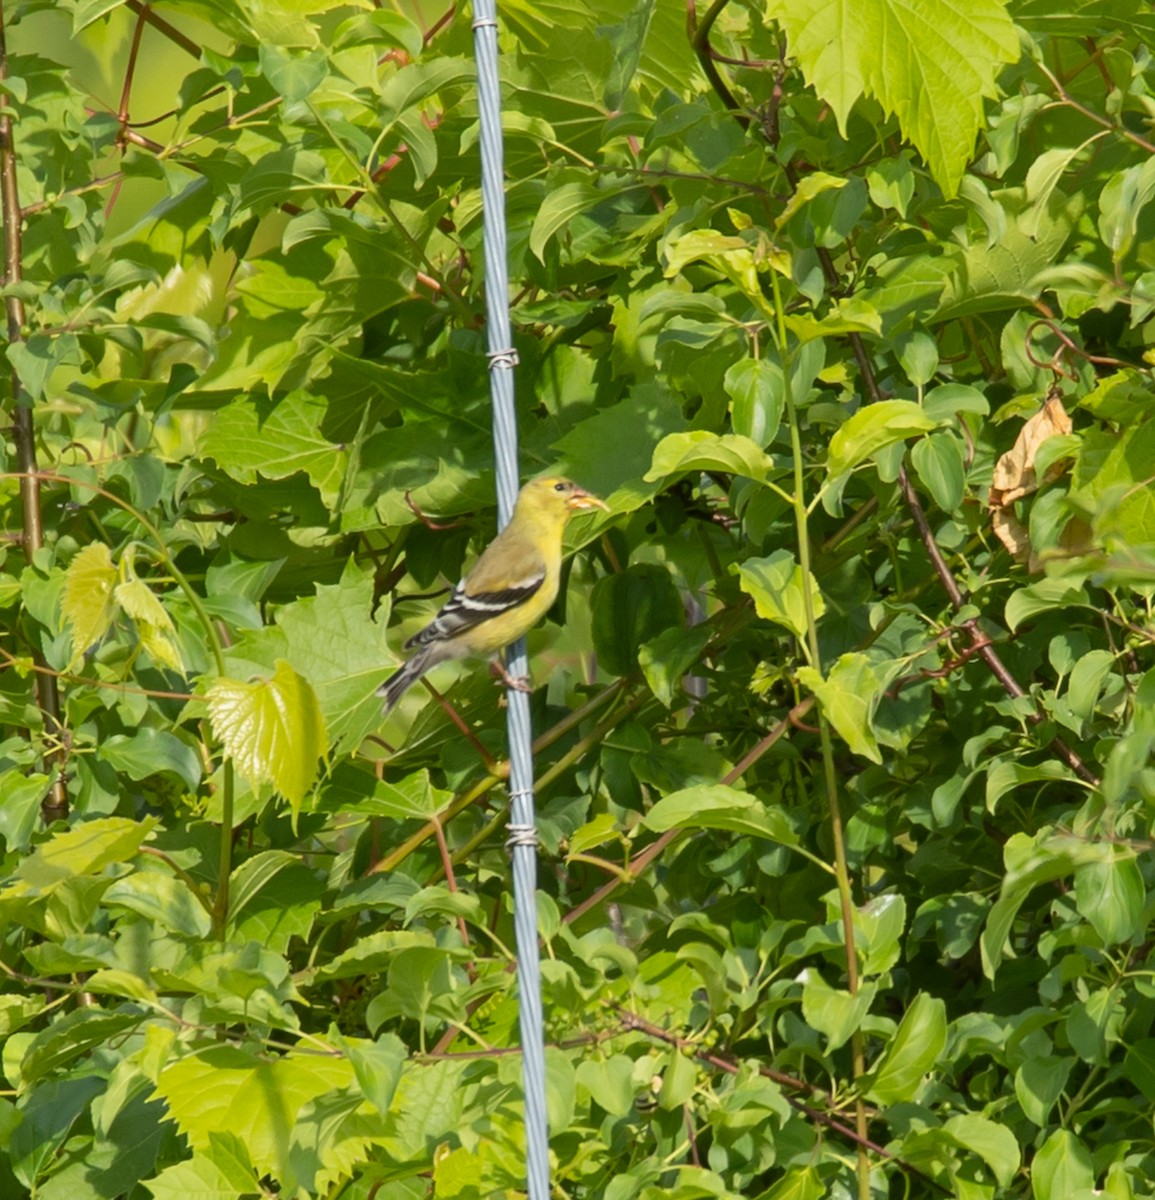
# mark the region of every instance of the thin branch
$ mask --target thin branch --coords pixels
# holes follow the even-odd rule
[[[814,704],[814,697],[809,697],[796,706],[763,737],[732,769],[721,782],[727,786],[732,785],[772,747],[791,727],[792,718],[804,715]],[[684,829],[675,828],[665,832],[630,862],[628,880],[633,882],[679,835],[688,832]],[[563,918],[564,923],[571,924],[613,894],[623,881],[619,879],[611,879],[574,908],[567,912]]]
[[[3,225],[4,283],[8,289],[5,299],[8,344],[15,345],[24,341],[25,309],[15,286],[23,281],[22,234],[23,213],[19,202],[12,120],[8,94],[0,94],[0,213]],[[24,388],[15,367],[9,372],[13,429],[19,466],[24,554],[29,564],[44,542],[40,487],[31,396]],[[47,734],[61,746],[45,755],[45,764],[53,781],[41,806],[45,822],[67,818],[69,803],[64,769],[67,734],[62,721],[60,695],[55,675],[37,672],[34,687]],[[3,4],[0,0],[0,82],[9,79]],[[38,649],[33,649],[33,661],[39,666],[48,666]]]
[[[445,823],[487,794],[495,786],[509,777],[509,764],[506,759],[493,764],[488,775],[460,794],[436,817]],[[591,712],[619,692],[624,681],[619,681],[603,691],[569,715],[535,741],[532,749],[535,755],[550,745]],[[437,835],[435,826],[431,820],[394,850],[371,867],[369,874],[393,870],[429,838]],[[548,771],[537,783],[538,788],[547,781]]]
[[[1149,153],[1155,154],[1155,145],[1121,125],[1095,112],[1074,99],[1055,75],[1041,62],[1034,63],[1051,83],[1061,103],[1073,109],[1102,128],[1113,132],[1141,147]]]
[[[899,473],[900,487],[924,547],[953,607],[958,611],[966,602],[966,598],[946,563],[938,546],[916,493],[904,466]],[[962,623],[962,627],[971,638],[973,650],[979,654],[1009,697],[1017,699],[1028,695],[1001,659],[994,646],[979,625],[977,617]],[[1079,755],[1058,735],[1050,740],[1051,748],[1082,780],[1097,788],[1101,780],[1085,764]],[[1027,718],[1033,726],[1042,723],[1043,715],[1035,710]]]
[[[199,60],[201,56],[201,46],[178,30],[153,12],[150,4],[144,3],[140,0],[127,0],[127,7],[155,28],[176,45],[183,49],[193,57]]]
[[[946,1195],[952,1195],[951,1190],[910,1163],[823,1111],[788,1093],[784,1098],[798,1111],[815,1123],[823,1126],[859,1147],[893,1163],[909,1174],[922,1180]],[[701,1061],[732,1076],[738,1074],[740,1065],[701,1048],[691,1040],[678,1036],[626,1010],[618,1008],[623,1027],[635,1030],[692,1054]],[[758,1066],[759,1074],[788,1088],[818,1090],[805,1082],[763,1066]]]
[[[709,34],[717,18],[730,0],[714,0],[699,25],[694,0],[687,0],[687,28],[689,39],[701,66],[713,89],[743,129],[749,128],[751,121],[722,77],[717,67],[715,55],[709,40]]]
[[[147,22],[148,6],[144,5],[138,12],[138,17],[133,33],[128,61],[125,71],[120,102],[117,115],[121,134],[127,128],[129,121],[129,102],[144,29]]]

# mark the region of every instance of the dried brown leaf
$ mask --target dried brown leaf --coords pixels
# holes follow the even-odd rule
[[[1045,399],[1042,409],[1025,423],[1011,449],[1000,457],[995,465],[988,499],[994,533],[1017,561],[1032,561],[1032,554],[1028,532],[1014,514],[1012,507],[1017,500],[1036,491],[1039,485],[1035,469],[1035,460],[1039,447],[1052,436],[1072,433],[1072,423],[1057,392],[1052,390]],[[1055,478],[1062,470],[1062,466],[1057,464],[1048,471],[1048,478]]]

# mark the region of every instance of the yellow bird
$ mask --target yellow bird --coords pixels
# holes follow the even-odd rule
[[[438,663],[463,657],[493,655],[527,632],[550,608],[558,592],[562,559],[562,538],[566,523],[575,512],[596,507],[608,511],[605,503],[564,477],[551,476],[534,479],[520,490],[510,522],[486,549],[431,622],[405,643],[405,649],[416,651],[378,690],[388,714],[407,688]],[[527,683],[509,678],[498,665],[508,684],[528,690]]]

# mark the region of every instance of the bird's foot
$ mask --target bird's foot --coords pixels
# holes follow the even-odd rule
[[[531,680],[528,676],[516,676],[509,673],[502,662],[498,659],[492,659],[490,665],[490,671],[494,675],[495,680],[507,688],[524,693],[532,693],[534,689]]]

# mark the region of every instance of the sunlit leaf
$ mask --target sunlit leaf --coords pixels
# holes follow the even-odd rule
[[[108,546],[100,542],[94,542],[83,548],[73,559],[67,571],[64,594],[61,603],[62,616],[72,625],[73,664],[77,664],[87,649],[106,634],[110,628],[117,611],[114,593],[118,577]]]
[[[328,749],[324,721],[311,684],[280,659],[271,678],[245,682],[224,678],[213,681],[205,695],[214,733],[244,776],[255,786],[270,782],[289,802],[295,815],[318,774],[318,761]]]
[[[742,590],[752,597],[759,616],[785,626],[797,635],[804,636],[807,629],[806,600],[801,569],[790,552],[785,550],[777,550],[765,558],[750,558],[735,567]],[[812,576],[809,581],[811,610],[815,620],[824,614],[825,606],[821,592]]]
[[[928,0],[915,8],[890,0],[869,0],[857,6],[842,6],[831,0],[772,0],[768,10],[786,31],[790,51],[821,98],[830,104],[845,136],[851,108],[861,96],[874,96],[887,111],[896,113],[903,132],[920,151],[945,192],[953,194],[972,149],[983,115],[982,98],[994,96],[997,65],[1015,60],[1020,52],[1012,21],[1000,0],[981,0],[962,9],[943,0]]]

